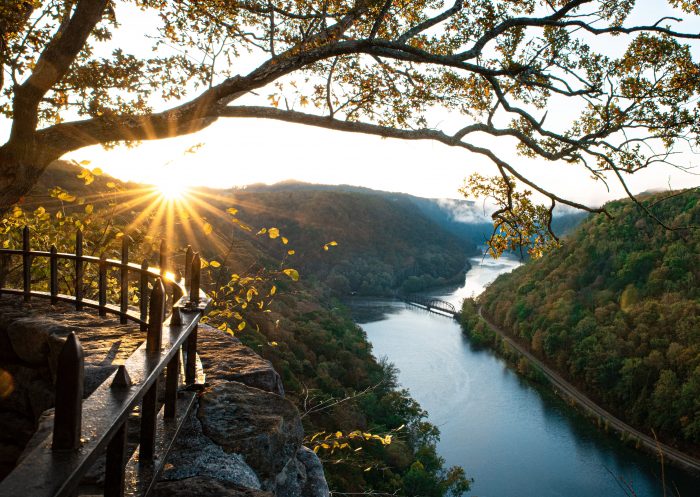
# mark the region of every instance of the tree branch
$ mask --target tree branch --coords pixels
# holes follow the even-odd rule
[[[437,141],[449,146],[462,148],[487,157],[500,169],[507,171],[516,178],[550,199],[559,203],[592,213],[604,213],[609,216],[605,208],[593,208],[561,197],[541,187],[522,175],[514,168],[503,160],[497,157],[491,150],[462,141],[458,138],[436,130],[426,129],[406,130],[366,123],[346,121],[294,111],[287,111],[273,108],[252,106],[225,106],[212,109],[215,117],[238,117],[271,119],[341,131],[366,134],[405,140],[430,140]]]
[[[50,90],[52,86],[62,79],[77,56],[84,46],[91,32],[102,18],[107,4],[107,0],[79,0],[76,4],[74,12],[67,23],[59,29],[40,56],[33,71],[27,79],[15,92],[15,97],[13,103],[13,123],[9,143],[19,139],[26,138],[34,132],[38,123],[37,109],[42,97]]]

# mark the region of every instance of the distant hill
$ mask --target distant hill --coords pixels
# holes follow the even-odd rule
[[[445,230],[457,237],[469,243],[477,246],[485,244],[493,232],[493,223],[482,207],[472,201],[464,199],[447,199],[425,198],[399,192],[390,192],[375,190],[363,187],[348,185],[327,185],[307,183],[289,180],[270,185],[262,184],[254,184],[232,191],[259,192],[304,191],[320,191],[362,193],[380,196],[392,201],[408,201],[414,204],[423,215],[439,225]],[[586,212],[576,211],[556,211],[552,225],[555,232],[559,235],[565,235],[578,225],[586,216]]]
[[[325,283],[338,294],[385,295],[398,290],[410,292],[458,281],[468,266],[468,257],[476,253],[476,245],[454,235],[427,217],[407,197],[367,191],[345,191],[338,189],[304,189],[293,188],[261,191],[235,191],[230,194],[231,204],[238,209],[240,218],[251,226],[278,227],[282,234],[290,239],[296,251],[291,263],[296,263],[303,274],[312,275]],[[336,241],[338,246],[330,246],[324,251],[324,244]],[[263,237],[259,242],[270,244]]]
[[[615,219],[608,220],[601,216],[590,217],[568,237],[564,247],[498,278],[478,299],[487,315],[497,324],[509,330],[541,358],[567,376],[604,406],[648,434],[653,429],[668,441],[700,454],[700,257],[700,229],[669,231],[644,216],[629,200],[607,204]],[[696,188],[662,201],[669,193],[644,195],[642,200],[664,222],[675,226],[700,225],[700,193]]]

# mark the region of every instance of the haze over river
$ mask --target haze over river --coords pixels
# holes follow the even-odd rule
[[[522,379],[489,349],[474,349],[463,335],[456,321],[396,301],[362,300],[352,304],[356,320],[367,333],[376,357],[387,356],[400,370],[399,381],[428,412],[430,421],[439,427],[442,437],[437,450],[449,465],[461,465],[475,481],[468,495],[483,497],[601,497],[616,496],[659,497],[664,495],[660,481],[660,466],[656,459],[624,446],[612,435],[606,435],[547,390]],[[480,293],[489,282],[518,265],[518,261],[510,256],[495,260],[479,257],[472,260],[473,268],[468,272],[463,286],[434,296],[453,303],[459,309],[463,298]],[[682,497],[700,496],[700,479],[666,466],[667,495],[676,495],[676,488]]]

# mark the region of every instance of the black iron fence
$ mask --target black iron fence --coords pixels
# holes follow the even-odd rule
[[[55,497],[76,495],[81,480],[97,459],[106,452],[104,491],[105,497],[146,496],[150,494],[164,466],[167,455],[195,400],[195,392],[187,386],[195,383],[197,367],[197,325],[210,306],[210,300],[200,289],[200,257],[189,248],[185,254],[184,279],[167,274],[166,246],[161,244],[159,268],[150,268],[146,261],[139,265],[128,262],[128,241],[123,239],[120,260],[83,255],[82,233],[77,231],[75,253],[58,253],[54,245],[48,252],[30,250],[30,230],[24,228],[22,250],[0,249],[0,293],[22,295],[26,301],[38,297],[74,303],[76,309],[97,308],[101,316],[110,313],[119,315],[121,323],[136,322],[147,332],[147,339],[116,371],[87,398],[83,400],[84,354],[78,338],[73,332],[69,335],[59,355],[56,382],[56,405],[53,417],[53,432],[29,454],[0,484],[0,497]],[[72,261],[73,294],[59,293],[59,260]],[[40,282],[32,281],[32,265],[41,257],[48,261],[48,291],[33,289]],[[97,300],[84,297],[85,264],[95,264],[97,269]],[[139,446],[130,453],[127,444],[127,421],[137,410],[139,419]],[[13,259],[21,256],[21,289],[4,286]],[[119,271],[119,302],[114,304],[107,302],[109,269]],[[129,305],[129,275],[138,275],[138,310]],[[165,396],[159,396],[159,378],[165,374]]]

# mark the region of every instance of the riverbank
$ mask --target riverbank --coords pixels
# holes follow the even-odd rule
[[[619,433],[622,441],[633,445],[637,449],[643,449],[659,458],[662,465],[667,461],[671,462],[685,469],[700,474],[700,460],[666,444],[637,430],[598,405],[560,375],[537,358],[503,330],[490,321],[483,313],[481,307],[478,307],[478,316],[501,340],[523,357],[540,373],[549,381],[555,393],[564,399],[567,403],[572,404],[583,410],[590,417],[597,421],[599,428],[602,423],[606,430],[611,429]]]

